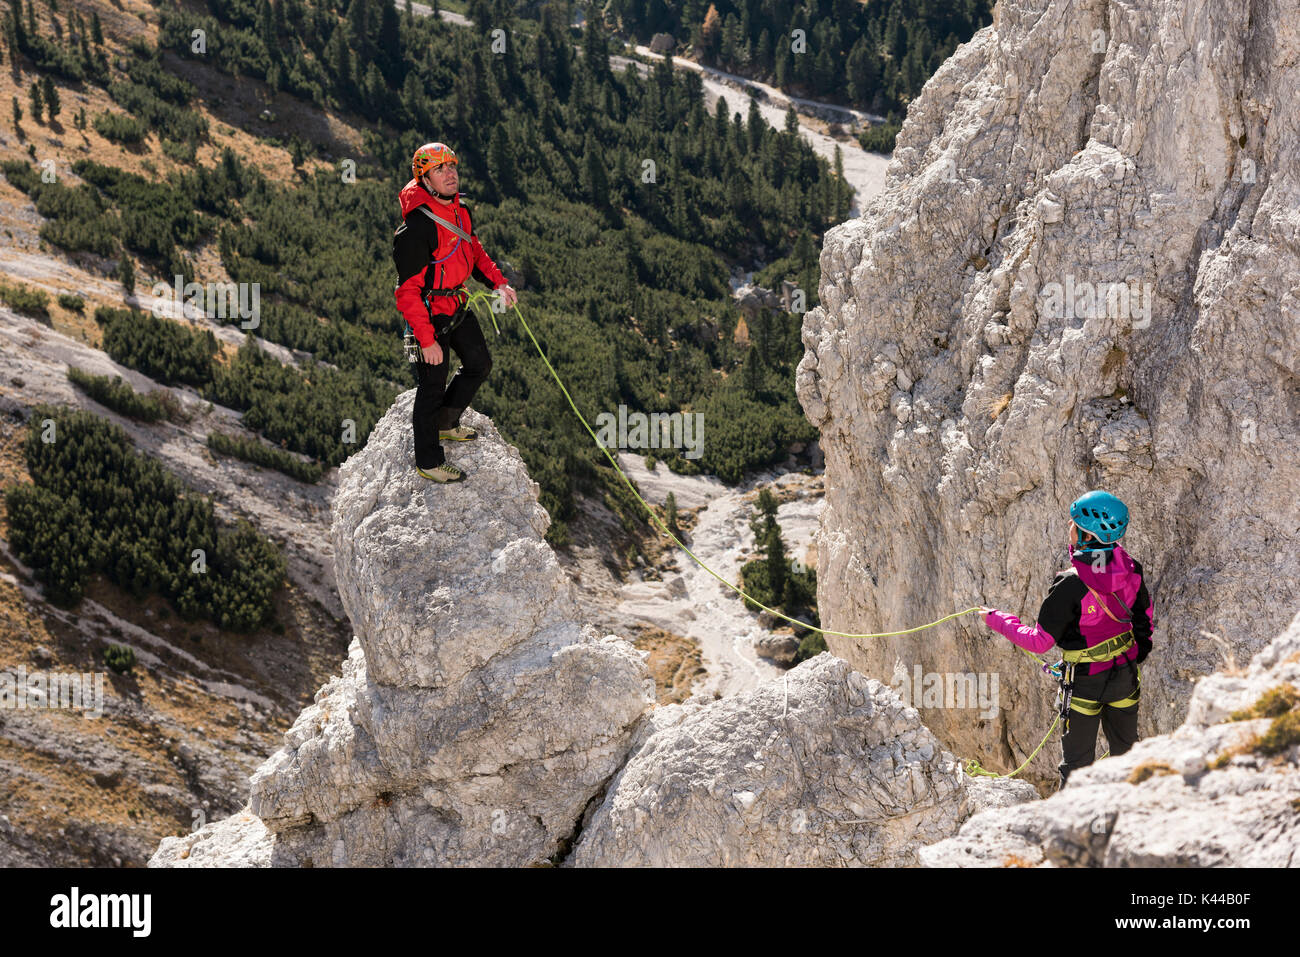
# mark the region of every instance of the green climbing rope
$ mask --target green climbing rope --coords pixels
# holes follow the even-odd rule
[[[516,303],[512,308],[528,336],[576,415],[623,480],[633,495],[663,532],[696,563],[713,577],[739,595],[766,611],[799,627],[822,634],[850,638],[875,638],[896,636],[926,630],[948,621],[979,610],[978,606],[971,607],[926,624],[912,628],[882,633],[846,633],[820,628],[793,618],[758,601],[717,573],[675,536],[638,492],[634,484],[600,440],[580,411],[528,325]],[[492,299],[491,294],[481,290],[473,293],[467,302],[477,310],[478,303]]]
[[[973,776],[984,776],[1012,778],[1021,772],[1037,755],[1050,738],[1060,719],[1058,714],[1041,742],[1018,768],[1007,774],[999,774],[982,768],[974,758],[968,761],[965,767],[966,773]]]
[[[664,534],[710,575],[739,595],[766,611],[799,627],[822,634],[855,639],[890,637],[914,633],[932,628],[951,620],[980,610],[979,606],[973,606],[916,627],[883,633],[845,633],[816,627],[793,618],[756,600],[716,572],[673,534],[637,490],[634,484],[599,438],[579,409],[524,318],[516,302],[512,307],[523,328],[575,414],[627,486],[633,495]],[[966,772],[974,776],[1013,777],[1025,768],[1044,746],[1059,722],[1058,716],[1040,743],[1019,768],[1007,775],[1000,775],[982,768],[974,758],[966,764]],[[466,303],[466,307],[473,306],[477,315],[479,303],[487,303],[490,318],[496,331],[500,331],[492,314],[495,310],[490,301],[494,295],[481,290],[473,292]],[[1042,661],[1024,648],[1019,649],[1041,666]]]

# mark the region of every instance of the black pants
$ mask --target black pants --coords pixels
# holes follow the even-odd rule
[[[1138,702],[1124,708],[1116,708],[1104,703],[1099,715],[1086,715],[1071,709],[1063,738],[1063,759],[1059,767],[1062,788],[1071,771],[1094,762],[1098,726],[1104,731],[1112,757],[1126,753],[1138,739]],[[1138,687],[1137,665],[1131,663],[1114,667],[1095,675],[1079,674],[1086,666],[1080,665],[1076,672],[1074,691],[1075,697],[1104,702],[1112,702],[1133,696]]]
[[[417,466],[428,471],[444,463],[445,457],[438,435],[439,431],[455,428],[461,415],[490,371],[492,363],[485,340],[475,314],[464,315],[463,310],[452,317],[435,317],[435,333],[443,351],[442,361],[435,365],[425,362],[422,354],[414,365],[418,386],[413,409],[414,446]],[[451,350],[456,351],[462,365],[447,387],[447,379]],[[458,323],[450,332],[443,331],[447,325]]]

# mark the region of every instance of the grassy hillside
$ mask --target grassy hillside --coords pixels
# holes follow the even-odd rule
[[[357,448],[397,391],[414,383],[397,349],[401,325],[392,297],[391,235],[413,147],[434,137],[452,142],[462,156],[462,179],[483,244],[517,281],[528,317],[587,417],[625,405],[637,411],[702,411],[707,425],[702,459],[669,456],[670,465],[737,480],[744,471],[784,458],[787,445],[814,437],[793,399],[793,369],[801,353],[798,313],[764,313],[740,337],[726,279],[732,267],[760,267],[778,259],[815,304],[816,251],[822,231],[846,212],[850,191],[796,135],[705,110],[698,78],[660,66],[648,78],[612,72],[594,32],[579,57],[570,31],[552,19],[517,24],[504,53],[492,53],[489,37],[363,0],[349,4],[213,0],[205,6],[159,3],[144,20],[157,23],[156,40],[136,34],[117,56],[90,39],[87,58],[68,60],[83,46],[85,17],[44,7],[17,46],[23,80],[53,72],[74,91],[104,89],[122,120],[87,125],[127,151],[150,151],[136,169],[91,154],[53,182],[43,182],[36,164],[5,163],[5,178],[36,201],[47,243],[99,259],[117,275],[258,283],[263,307],[256,334],[336,366],[327,374],[280,368],[249,344],[228,365],[186,374],[216,400],[246,410],[246,422],[286,447],[332,465]],[[495,370],[475,402],[521,450],[555,522],[551,538],[563,543],[576,489],[604,496],[631,523],[636,513],[518,328],[507,319],[499,340],[489,332]],[[227,144],[214,156],[214,74],[309,101],[326,114],[363,115],[361,144],[346,148],[250,115],[244,124],[283,157],[277,177]],[[32,3],[14,0],[8,22],[31,19]],[[342,444],[343,422],[355,423],[356,443]],[[200,257],[215,249],[221,268]]]

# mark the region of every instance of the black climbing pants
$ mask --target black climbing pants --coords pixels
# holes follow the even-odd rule
[[[1116,708],[1104,703],[1099,715],[1086,715],[1074,710],[1070,711],[1063,738],[1063,759],[1059,768],[1063,788],[1071,771],[1094,762],[1098,726],[1104,731],[1112,757],[1126,753],[1138,740],[1138,713],[1140,701],[1124,708]],[[1078,665],[1074,685],[1074,695],[1079,698],[1105,702],[1117,701],[1133,696],[1138,688],[1137,667],[1131,663],[1111,668],[1097,675],[1079,674],[1087,666]]]
[[[445,457],[438,435],[439,431],[455,428],[461,415],[490,371],[492,363],[485,340],[476,317],[473,313],[465,314],[465,306],[454,316],[435,317],[435,333],[443,351],[442,361],[435,365],[425,362],[422,353],[414,365],[418,386],[413,409],[414,446],[417,466],[428,471],[444,463]],[[452,349],[456,352],[462,364],[448,387],[447,378]]]

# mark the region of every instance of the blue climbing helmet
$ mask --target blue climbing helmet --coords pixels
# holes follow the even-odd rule
[[[1071,518],[1080,531],[1089,532],[1105,548],[1112,546],[1120,540],[1126,532],[1129,516],[1128,508],[1119,498],[1105,491],[1093,490],[1076,499],[1070,506]],[[1080,534],[1076,543],[1078,549],[1087,547]]]

